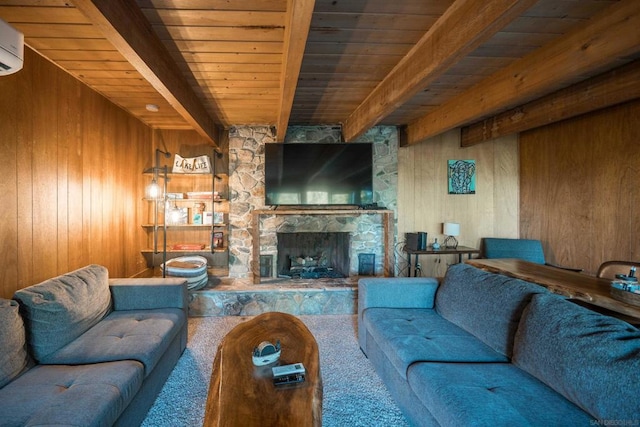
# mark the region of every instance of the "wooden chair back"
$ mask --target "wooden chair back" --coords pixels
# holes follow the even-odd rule
[[[623,261],[614,260],[610,261],[606,261],[599,266],[596,276],[600,278],[615,279],[616,274],[620,274],[627,275],[630,273],[631,267],[635,267],[639,269],[638,273],[636,275],[640,274],[640,262],[632,261]]]

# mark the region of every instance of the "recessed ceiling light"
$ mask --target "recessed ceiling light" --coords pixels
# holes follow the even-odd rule
[[[147,104],[146,106],[146,110],[152,112],[158,112],[159,110],[159,109],[158,105],[154,104]]]

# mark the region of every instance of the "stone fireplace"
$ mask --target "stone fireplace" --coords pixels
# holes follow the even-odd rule
[[[229,193],[230,204],[229,221],[230,225],[229,246],[229,276],[235,278],[256,277],[254,269],[260,270],[261,259],[272,259],[269,270],[272,277],[279,275],[277,233],[345,233],[349,234],[349,266],[347,276],[357,276],[359,271],[358,259],[364,254],[375,256],[374,275],[382,275],[384,271],[385,228],[393,238],[385,246],[393,249],[394,224],[384,225],[381,215],[363,211],[335,213],[323,215],[318,212],[300,212],[296,215],[284,215],[278,210],[264,209],[264,144],[276,143],[273,128],[262,126],[239,126],[229,130]],[[374,200],[391,211],[396,211],[397,167],[398,136],[396,127],[374,127],[357,141],[374,143]],[[337,126],[288,126],[285,143],[305,142],[341,142],[341,128]],[[264,210],[255,224],[254,212]]]
[[[277,277],[310,279],[321,278],[343,278],[349,276],[350,268],[350,232],[291,232],[289,233],[277,233]]]
[[[328,251],[318,251],[317,247],[328,245],[328,239],[334,240],[330,247],[340,244],[342,250],[331,249],[341,254],[340,261],[333,261],[333,270],[338,265],[343,265],[340,269],[344,277],[359,276],[362,257],[369,257],[370,270],[366,275],[388,275],[390,252],[393,246],[390,234],[385,230],[391,230],[393,215],[388,211],[336,210],[253,210],[252,252],[258,255],[259,263],[254,263],[253,283],[260,283],[261,278],[273,278],[278,276],[284,263],[291,263],[288,254],[283,261],[279,249],[285,235],[297,235],[309,241],[302,246],[296,242],[293,253],[298,267],[306,267],[302,261],[308,256],[312,256],[311,263],[322,261],[322,265],[327,266],[329,259],[321,260],[322,256],[329,258]],[[324,278],[322,277],[305,277],[309,278]]]

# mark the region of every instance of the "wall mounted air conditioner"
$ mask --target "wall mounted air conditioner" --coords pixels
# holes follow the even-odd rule
[[[24,35],[4,21],[0,19],[0,76],[12,74],[22,69],[24,57]]]

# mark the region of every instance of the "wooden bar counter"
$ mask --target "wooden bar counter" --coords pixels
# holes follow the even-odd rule
[[[596,277],[581,273],[565,270],[555,267],[533,263],[517,259],[473,259],[465,262],[471,265],[489,272],[497,273],[535,283],[544,286],[553,292],[575,300],[581,301],[635,318],[640,319],[640,306],[631,305],[613,298],[610,293],[610,280]]]
[[[315,339],[303,322],[294,316],[286,313],[271,312],[259,315],[238,325],[227,334],[219,346],[215,357],[205,412],[204,426],[258,426],[262,427],[273,426],[322,426],[322,383],[320,372],[318,347]],[[271,365],[260,367],[254,366],[252,360],[253,349],[265,340],[275,344],[278,339],[281,343],[280,365],[302,362],[306,370],[306,381],[293,385],[275,386],[272,380]]]

